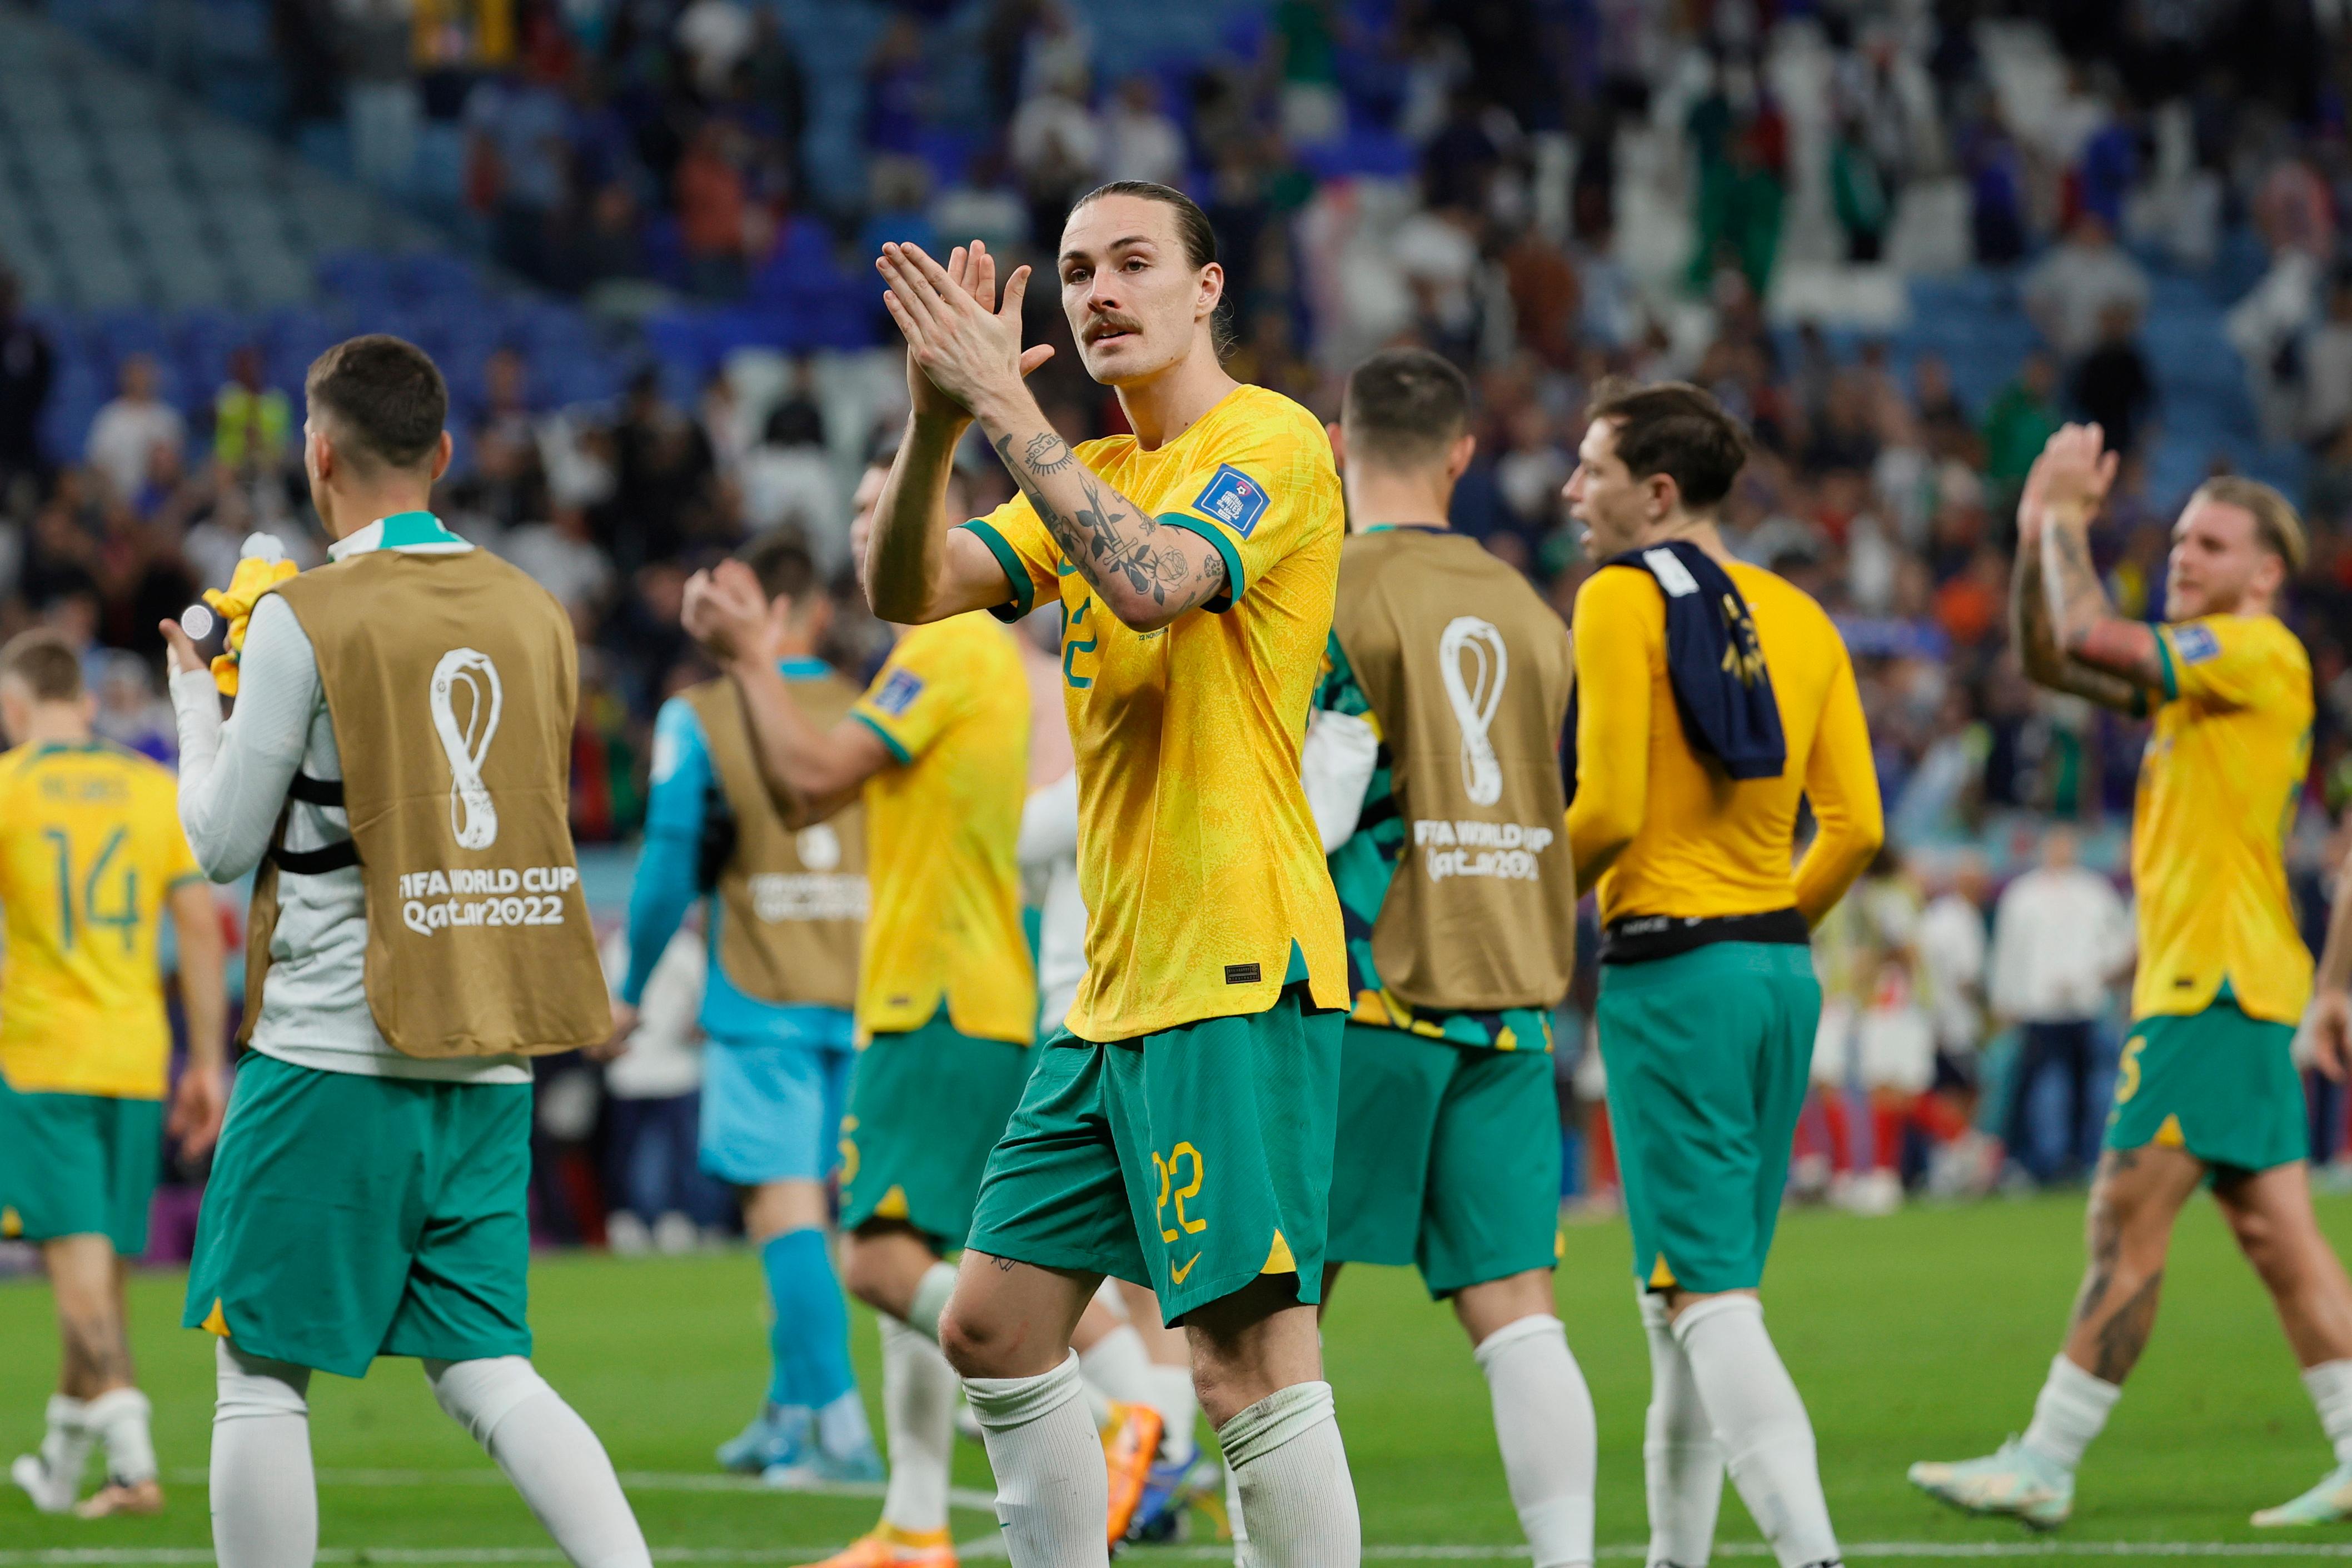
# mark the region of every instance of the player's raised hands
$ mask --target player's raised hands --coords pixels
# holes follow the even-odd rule
[[[770,633],[769,603],[754,572],[745,562],[730,559],[692,575],[685,587],[681,619],[685,631],[721,664],[764,653]]]
[[[2093,423],[2065,424],[2050,437],[2028,477],[2026,490],[2036,532],[2045,521],[2069,526],[2084,526],[2102,506],[2117,471],[2121,454],[2105,449],[2102,426]],[[2021,507],[2021,517],[2029,507]]]
[[[1004,284],[1001,302],[995,299],[995,263],[982,244],[956,247],[945,267],[915,245],[886,244],[877,265],[887,286],[884,302],[908,344],[910,392],[918,416],[965,419],[988,397],[1018,390],[1022,379],[1053,356],[1050,345],[1023,349],[1021,308],[1030,274],[1028,267],[1017,267]]]

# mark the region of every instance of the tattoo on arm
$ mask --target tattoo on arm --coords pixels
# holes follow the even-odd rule
[[[1074,454],[1060,436],[1051,432],[1039,432],[1031,437],[1025,447],[1024,457],[1027,465],[1039,475],[1059,474],[1075,461]]]
[[[1213,550],[1197,569],[1172,540],[1160,538],[1161,524],[1084,468],[1076,476],[1085,502],[1066,515],[1046,497],[1039,481],[1071,467],[1076,457],[1059,436],[1042,431],[1031,438],[1016,459],[1010,434],[996,440],[994,448],[1066,557],[1098,591],[1113,578],[1123,579],[1132,594],[1149,597],[1157,606],[1190,609],[1214,596],[1225,584],[1227,573],[1222,556]]]
[[[2050,603],[2039,551],[2021,553],[2012,581],[2011,608],[2012,632],[2028,678],[2045,687],[2079,695],[2107,708],[2129,712],[2137,704],[2139,689],[2132,681],[2074,659],[2059,647],[2051,620]]]
[[[2155,631],[2143,623],[2117,616],[2091,560],[2086,538],[2079,528],[2053,527],[2045,529],[2042,555],[2046,609],[2057,643],[2073,665],[2105,673],[2140,688],[2159,685],[2162,676]]]

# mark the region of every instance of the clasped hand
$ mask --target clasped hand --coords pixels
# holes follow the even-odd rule
[[[883,302],[908,342],[910,390],[918,414],[971,420],[992,400],[1018,391],[1024,377],[1053,356],[1051,345],[1022,349],[1022,306],[1031,270],[1026,265],[1014,269],[997,301],[995,260],[979,241],[955,248],[944,268],[916,245],[886,244],[876,265],[887,285]]]

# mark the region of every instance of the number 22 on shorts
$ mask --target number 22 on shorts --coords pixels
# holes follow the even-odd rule
[[[1185,1234],[1197,1234],[1207,1229],[1207,1220],[1187,1217],[1185,1207],[1186,1199],[1196,1197],[1202,1189],[1206,1167],[1198,1149],[1189,1142],[1179,1142],[1164,1159],[1155,1151],[1150,1157],[1160,1183],[1157,1207],[1160,1220],[1160,1233],[1163,1243],[1175,1244]],[[1175,1186],[1180,1166],[1190,1159],[1190,1181],[1181,1186]],[[1172,1197],[1178,1228],[1169,1228],[1165,1220]]]

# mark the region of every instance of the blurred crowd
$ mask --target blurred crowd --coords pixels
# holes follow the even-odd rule
[[[1733,549],[1796,580],[1833,612],[1855,656],[1897,852],[1823,960],[1854,1018],[1913,1008],[1933,1038],[1927,1081],[1874,1085],[1859,1044],[1844,1077],[1872,1107],[1864,1129],[1825,1106],[1813,1153],[1869,1206],[1890,1169],[1958,1191],[2076,1171],[2123,952],[2084,946],[2062,1018],[2000,968],[2002,894],[2049,871],[2113,883],[2145,726],[2029,686],[2008,643],[2014,499],[2028,465],[2062,420],[2097,419],[2125,463],[2092,545],[2119,607],[2158,618],[2170,521],[2205,460],[2211,393],[2158,375],[2150,311],[2168,279],[2210,293],[2231,358],[2220,380],[2309,513],[2314,563],[2291,599],[2319,685],[2314,774],[2294,861],[2313,885],[2352,774],[2352,292],[2334,216],[2352,197],[2343,89],[2351,35],[2327,7],[1723,0],[1673,7],[1637,0],[1287,0],[1232,10],[1220,46],[1163,68],[1107,71],[1089,8],[1068,0],[903,0],[853,39],[856,68],[835,73],[785,0],[290,0],[276,9],[310,93],[290,113],[343,117],[354,171],[392,193],[414,193],[435,124],[462,137],[461,203],[490,250],[520,278],[627,311],[637,289],[724,307],[820,246],[824,267],[856,278],[884,238],[940,246],[977,235],[1013,259],[1047,257],[1071,198],[1107,178],[1166,179],[1197,193],[1217,226],[1236,342],[1230,368],[1331,416],[1345,371],[1374,347],[1417,340],[1460,362],[1479,391],[1478,454],[1456,497],[1455,524],[1528,572],[1564,615],[1589,569],[1561,505],[1589,388],[1605,373],[1698,381],[1751,423],[1758,448],[1724,512]],[[559,404],[520,344],[494,351],[453,413],[459,456],[437,506],[454,528],[514,559],[571,608],[584,649],[572,800],[583,841],[625,841],[638,821],[653,710],[699,671],[677,620],[688,572],[765,529],[796,529],[835,578],[833,658],[860,674],[887,645],[846,572],[847,497],[862,463],[905,414],[902,361],[866,287],[859,348],[794,353],[754,342],[682,360],[648,331],[643,370],[609,402]],[[153,622],[223,580],[247,532],[267,528],[316,559],[300,468],[300,405],[247,357],[203,402],[166,402],[137,354],[75,451],[36,440],[50,371],[42,327],[0,282],[0,635],[46,618],[88,646],[110,736],[167,756]],[[1814,325],[1882,276],[1959,268],[1985,280],[1981,320]],[[1050,289],[1034,289],[1028,332],[1063,350],[1034,379],[1046,413],[1075,441],[1118,429],[1117,402],[1083,375]],[[1563,1029],[1563,1103],[1608,1185],[1591,1059]],[[963,465],[981,510],[1011,488],[977,444]],[[1789,304],[1801,272],[1832,284],[1820,311]],[[1975,974],[1951,969],[1967,915],[1977,923]]]

